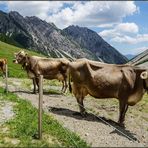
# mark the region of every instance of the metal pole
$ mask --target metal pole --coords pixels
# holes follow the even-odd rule
[[[40,75],[39,78],[39,105],[38,118],[38,133],[39,139],[42,139],[42,113],[43,99],[43,75]]]
[[[5,92],[8,93],[8,67],[6,63],[5,68],[6,68],[5,71],[6,72],[5,75],[5,79],[6,83]]]

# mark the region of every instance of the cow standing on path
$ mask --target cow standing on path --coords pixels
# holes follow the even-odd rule
[[[142,99],[143,94],[147,91],[148,91],[148,70],[144,69],[138,69],[129,65],[119,65],[102,63],[89,60],[85,59],[80,59],[73,62],[69,63],[69,84],[70,92],[71,90],[74,94],[76,98],[79,105],[81,115],[85,115],[85,113],[86,113],[83,102],[85,96],[89,94],[90,95],[96,98],[102,99],[105,98],[117,98],[119,101],[119,109],[120,113],[118,121],[120,125],[124,125],[125,114],[127,110],[129,105],[132,106],[134,105]],[[73,84],[71,85],[70,79],[72,79]]]
[[[24,70],[25,69],[27,71],[28,77],[32,79],[33,80],[34,90],[33,92],[36,93],[36,85],[37,85],[39,89],[39,75],[43,75],[43,78],[51,80],[53,79],[57,79],[61,81],[62,81],[63,84],[62,91],[65,92],[68,86],[67,83],[67,71],[69,60],[68,60],[64,58],[46,58],[35,56],[31,56],[24,52],[25,51],[21,51],[15,54],[15,59],[12,61],[15,63],[21,64]]]
[[[0,61],[0,71],[2,71],[3,75],[4,78],[6,74],[6,69],[7,59],[5,58],[1,58]]]

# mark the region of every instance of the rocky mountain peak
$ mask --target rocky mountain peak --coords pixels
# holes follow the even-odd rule
[[[9,16],[15,19],[23,19],[24,17],[17,12],[15,11],[10,11],[8,14]]]
[[[103,38],[99,36],[96,32],[89,29],[85,27],[81,27],[72,25],[73,26],[66,27],[68,28],[63,29],[62,33],[68,37],[71,41],[75,41],[75,42],[79,43],[80,46],[90,50],[92,52],[93,52],[98,59],[102,59],[104,62],[111,63],[125,63],[127,60],[128,59],[121,54],[113,47],[106,42]]]

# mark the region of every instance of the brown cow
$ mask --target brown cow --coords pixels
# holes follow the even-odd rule
[[[117,98],[119,101],[119,108],[120,114],[118,122],[121,124],[119,125],[124,125],[124,122],[125,114],[128,108],[128,105],[132,106],[134,105],[141,100],[143,95],[146,90],[148,91],[148,72],[144,69],[138,69],[129,65],[121,65],[109,64],[98,62],[93,61],[85,59],[80,59],[73,62],[69,63],[69,85],[70,91],[72,91],[76,98],[79,105],[81,115],[85,115],[86,112],[83,104],[83,100],[85,96],[89,94],[90,95],[96,98],[102,99],[109,98]],[[71,88],[70,79],[73,83]]]
[[[27,72],[29,78],[33,79],[34,89],[34,91],[32,92],[36,93],[36,83],[39,88],[39,81],[38,76],[40,75],[44,75],[42,76],[46,79],[52,80],[50,79],[57,79],[61,81],[62,81],[63,85],[62,90],[64,93],[66,90],[68,85],[67,84],[67,69],[69,61],[67,59],[63,58],[46,58],[35,56],[31,56],[24,52],[25,51],[21,51],[15,54],[15,60],[12,61],[15,63],[17,63],[22,65],[23,69],[25,69]]]
[[[3,75],[4,78],[6,74],[6,69],[7,59],[5,58],[1,58],[0,61],[0,70],[2,71]]]

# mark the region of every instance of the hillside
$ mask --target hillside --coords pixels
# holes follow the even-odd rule
[[[12,62],[14,58],[14,53],[15,53],[22,49],[23,48],[19,48],[12,45],[10,45],[6,43],[0,41],[0,58],[7,58],[8,62],[8,66],[9,76],[11,77],[15,77],[17,76],[19,78],[23,77],[27,77],[27,75],[25,71],[23,70],[22,69],[20,65],[19,64],[15,64]],[[34,52],[23,49],[24,50],[31,55],[35,55],[42,56],[44,55]]]
[[[66,28],[62,31],[63,35],[66,35],[70,40],[79,44],[80,46],[90,50],[96,57],[98,59],[102,60],[107,63],[115,63],[117,64],[126,63],[127,59],[126,57],[121,54],[113,47],[105,41],[95,32],[85,27],[81,27],[72,25]]]
[[[98,34],[93,31],[86,28],[86,30],[80,27],[78,29],[82,31],[73,30],[80,36],[81,36],[81,41],[76,40],[78,39],[73,39],[69,38],[69,35],[65,34],[66,29],[62,30],[58,29],[53,23],[48,23],[34,16],[30,17],[25,17],[21,16],[18,12],[13,11],[9,13],[5,13],[1,11],[0,12],[0,40],[17,46],[38,51],[48,56],[55,57],[65,57],[70,59],[77,58],[81,58],[83,57],[94,60],[103,61],[109,63],[124,63],[128,60],[127,59],[119,53],[116,49],[111,46],[101,38]],[[86,42],[87,46],[85,46],[84,42]],[[86,37],[88,37],[87,41]],[[88,35],[87,33],[88,30]]]
[[[146,50],[135,57],[128,62],[130,64],[142,67],[144,67],[148,68],[148,49]]]

